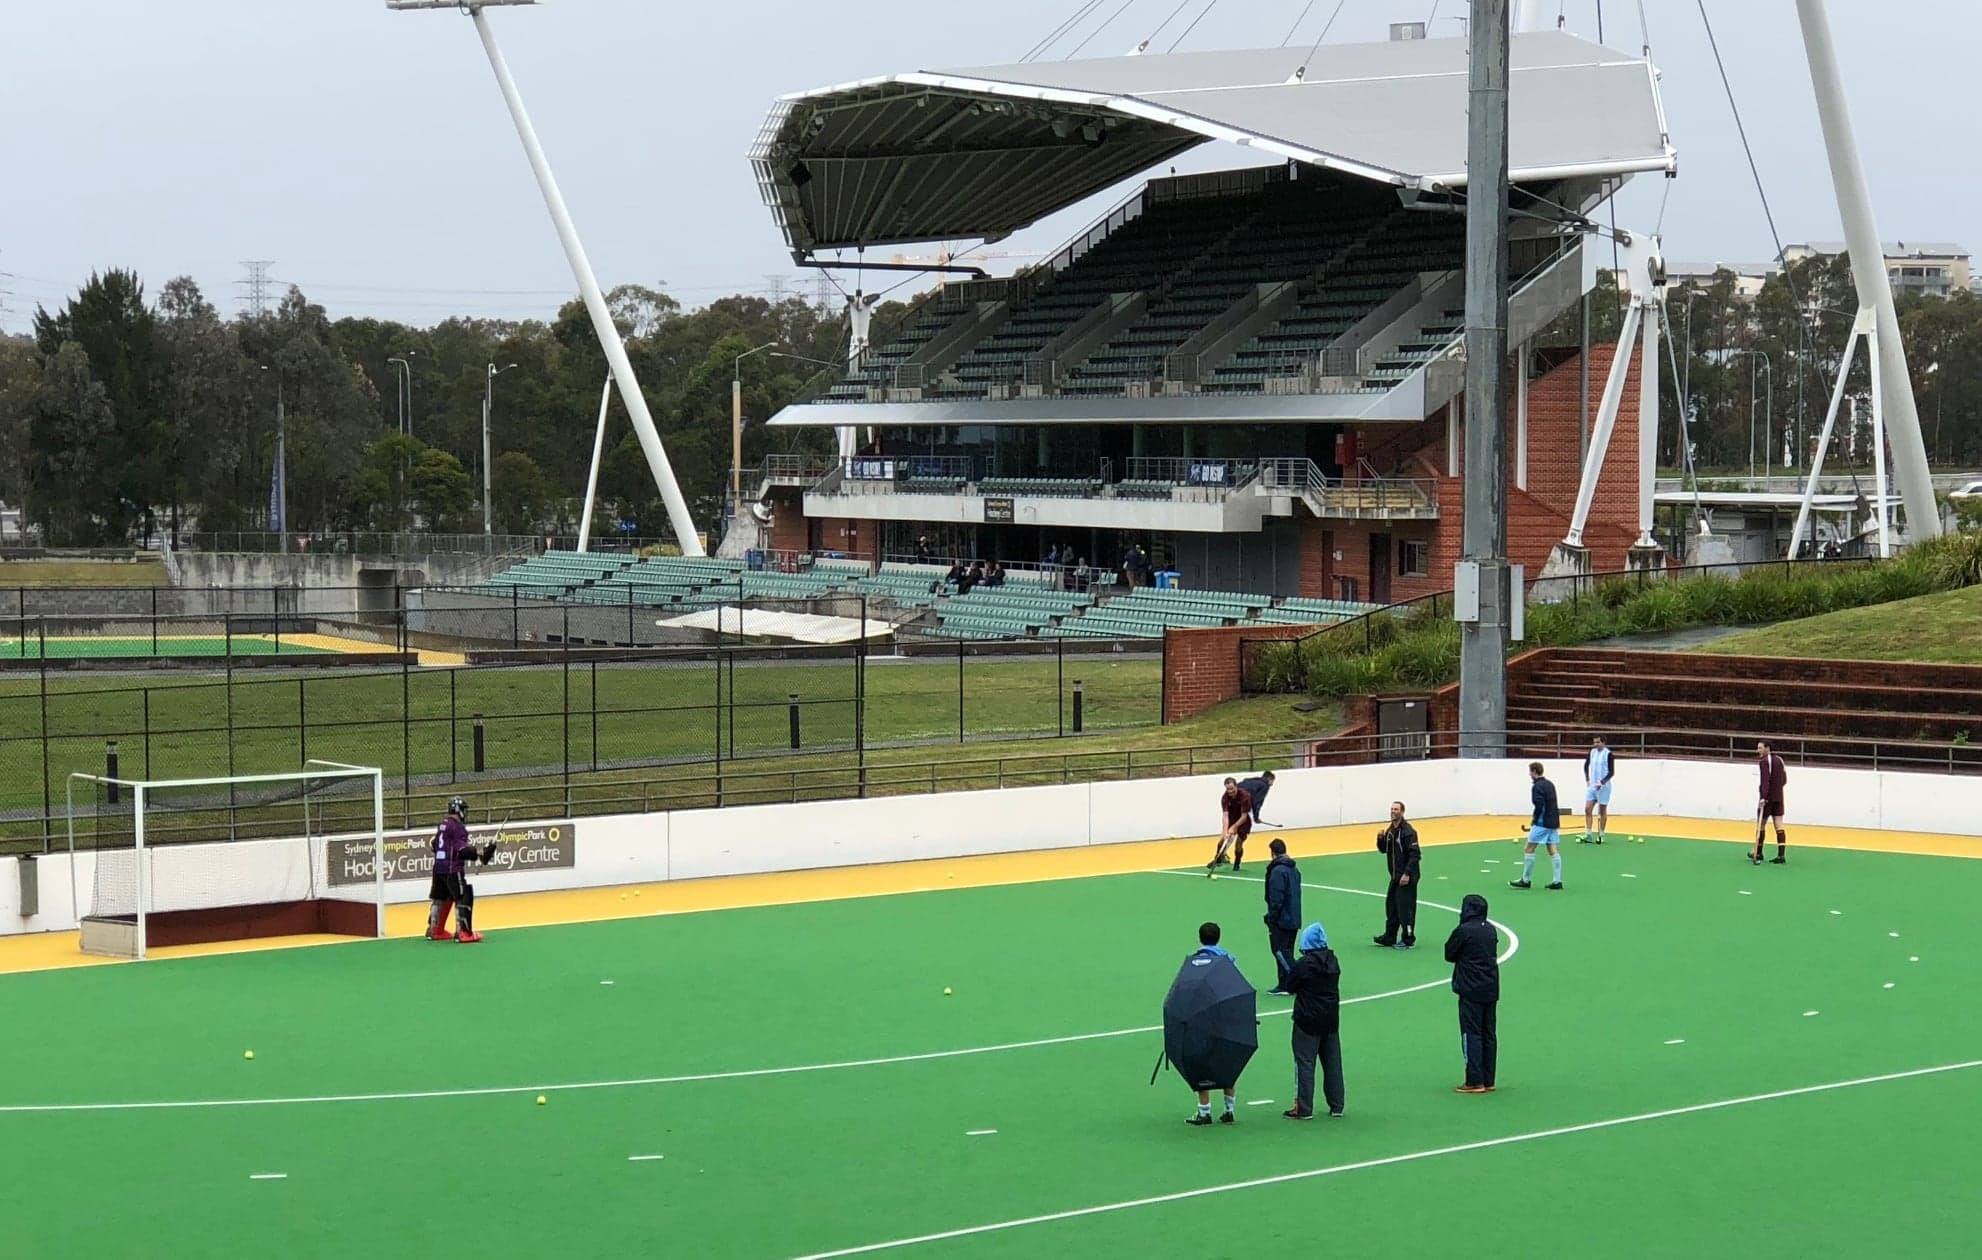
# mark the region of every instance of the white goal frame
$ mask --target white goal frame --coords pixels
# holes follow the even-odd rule
[[[147,931],[151,891],[146,854],[146,808],[150,794],[158,790],[349,779],[371,781],[373,810],[371,833],[374,847],[373,898],[376,912],[375,933],[381,940],[386,934],[386,890],[388,861],[385,844],[384,778],[382,769],[311,758],[304,763],[307,769],[292,772],[158,780],[138,780],[72,771],[66,785],[66,820],[68,841],[71,910],[81,935],[85,918],[78,903],[75,791],[78,783],[125,788],[131,795],[135,877],[135,923],[131,949],[97,951],[140,960],[147,958]],[[318,856],[307,824],[308,804],[305,798],[305,834],[298,838],[310,849],[306,858],[313,870]]]

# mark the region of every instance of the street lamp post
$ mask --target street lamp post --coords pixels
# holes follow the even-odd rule
[[[491,430],[493,395],[493,387],[496,377],[520,365],[513,363],[499,367],[493,363],[489,363],[486,368],[485,391],[482,419],[482,464],[484,529],[485,539],[492,538],[492,495]]]
[[[1758,371],[1765,372],[1768,382],[1768,410],[1772,412],[1773,390],[1773,361],[1767,351],[1750,349],[1733,351],[1729,358],[1751,357],[1749,478],[1752,482],[1756,474],[1756,445],[1757,439],[1756,408],[1759,400]],[[1761,360],[1761,368],[1757,368],[1756,359]]]
[[[405,435],[407,431],[407,399],[410,377],[410,363],[403,357],[394,356],[387,360],[389,366],[399,369],[394,371],[398,412],[398,430],[401,435]]]
[[[732,457],[731,500],[733,512],[740,508],[742,479],[741,459],[742,441],[742,397],[740,367],[743,360],[754,355],[773,350],[777,343],[769,342],[734,356],[732,387]]]

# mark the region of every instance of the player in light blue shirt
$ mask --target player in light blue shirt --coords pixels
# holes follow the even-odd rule
[[[1603,735],[1593,736],[1591,748],[1584,758],[1583,767],[1586,781],[1585,802],[1585,832],[1578,842],[1602,845],[1607,827],[1608,812],[1612,797],[1612,786],[1615,770],[1615,754],[1608,748]]]

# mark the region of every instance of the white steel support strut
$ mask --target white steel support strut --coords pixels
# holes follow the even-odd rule
[[[1643,306],[1635,298],[1627,308],[1616,354],[1613,358],[1586,455],[1571,523],[1564,541],[1570,547],[1583,547],[1583,536],[1594,500],[1598,480],[1621,407],[1622,399],[1643,314]]]
[[[571,269],[668,514],[670,524],[684,556],[703,556],[705,551],[610,312],[514,80],[497,45],[483,9],[491,4],[533,3],[528,0],[387,0],[388,8],[399,9],[464,7],[473,21],[563,247]]]
[[[1811,464],[1798,515],[1789,544],[1789,556],[1796,559],[1810,524],[1814,499],[1838,416],[1845,399],[1847,383],[1859,344],[1869,336],[1875,322],[1872,311],[1861,311],[1842,355],[1834,389]],[[1883,498],[1884,489],[1881,485],[1880,491]]]
[[[1942,530],[1917,409],[1883,251],[1845,95],[1824,0],[1797,0],[1797,8],[1860,306],[1873,311],[1874,325],[1870,345],[1879,384],[1874,396],[1892,445],[1895,479],[1905,510],[1909,536],[1915,542],[1939,536]],[[1882,527],[1887,515],[1882,484],[1880,508]]]
[[[588,551],[592,523],[601,468],[607,419],[613,387],[612,375],[609,371],[602,391],[592,453],[584,497],[584,504],[576,550],[582,554]]]

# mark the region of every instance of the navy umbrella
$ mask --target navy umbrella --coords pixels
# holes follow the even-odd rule
[[[1232,1089],[1258,1048],[1257,994],[1232,961],[1221,955],[1198,953],[1185,960],[1164,1001],[1164,1057],[1194,1090]]]

